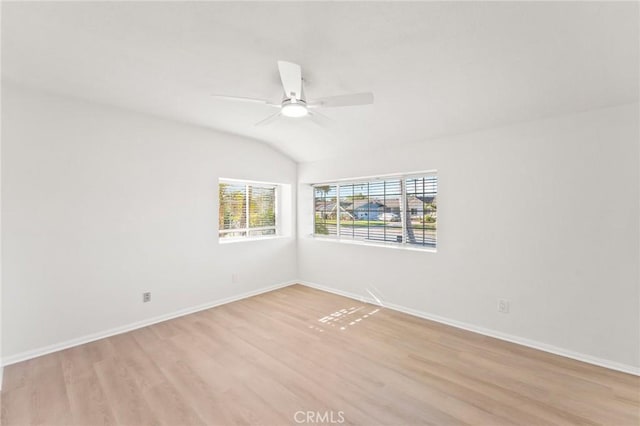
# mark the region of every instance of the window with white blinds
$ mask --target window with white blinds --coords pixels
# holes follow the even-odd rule
[[[219,184],[219,239],[228,239],[257,238],[277,235],[276,199],[277,189],[276,185],[263,184],[221,180]]]
[[[314,185],[314,235],[330,237],[342,240],[356,240],[377,243],[388,243],[416,247],[436,249],[437,213],[437,177],[434,173],[424,175],[375,178],[364,181],[318,184]]]

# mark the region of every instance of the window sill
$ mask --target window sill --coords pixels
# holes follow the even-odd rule
[[[307,237],[310,239],[321,241],[345,244],[383,248],[399,250],[410,251],[437,253],[437,248],[421,247],[417,247],[405,245],[394,243],[389,242],[389,243],[380,242],[376,243],[364,241],[344,239],[328,237],[320,237],[312,234]]]
[[[273,236],[269,236],[251,237],[227,238],[224,239],[218,238],[219,244],[229,244],[247,242],[251,242],[267,240],[283,239],[288,237],[281,235],[277,235]]]

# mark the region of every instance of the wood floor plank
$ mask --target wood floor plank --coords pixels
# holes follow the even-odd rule
[[[206,423],[190,405],[186,401],[186,397],[182,394],[169,382],[163,382],[143,391],[144,398],[148,403],[154,414],[158,418],[162,424],[167,426],[182,425],[206,425]]]
[[[329,424],[330,415],[348,425],[589,425],[638,426],[640,422],[640,378],[509,343],[307,287],[295,285],[6,367],[2,395],[2,425],[199,425],[296,425],[296,419],[317,420],[316,424]]]
[[[67,424],[72,423],[69,400],[61,365],[59,361],[58,354],[51,354],[41,357],[43,362],[35,363],[32,367],[32,373],[26,385],[28,391],[30,402],[29,406],[30,412],[31,424],[37,425],[56,424]],[[57,395],[53,399],[52,395]]]
[[[156,364],[151,355],[142,348],[130,333],[126,333],[108,338],[119,358],[124,364],[132,377],[135,381],[138,389],[144,392],[146,390],[162,384],[167,380]]]
[[[67,390],[70,402],[70,407],[73,418],[73,423],[80,425],[108,426],[117,424],[115,417],[97,376],[93,370],[79,377],[75,377],[67,383]]]
[[[249,420],[229,406],[229,398],[230,386],[216,386],[220,382],[229,383],[229,379],[225,375],[225,369],[218,367],[212,368],[210,363],[200,362],[196,363],[179,361],[162,369],[171,384],[175,387],[176,391],[183,395],[188,400],[190,405],[202,419],[206,419],[209,424],[229,425],[240,424],[250,424]],[[213,376],[216,380],[210,380]]]
[[[117,420],[118,424],[125,425],[162,425],[143,397],[141,392],[123,360],[118,358],[112,358],[103,360],[95,364],[96,372],[102,388],[110,402],[110,407]]]
[[[27,386],[17,386],[8,390],[2,389],[2,396],[1,419],[0,424],[5,425],[28,425],[32,424],[30,404],[30,393]]]

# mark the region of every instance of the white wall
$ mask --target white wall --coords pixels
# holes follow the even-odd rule
[[[2,224],[1,209],[2,201],[0,195],[0,390],[2,390],[3,380],[3,375],[2,352],[2,246],[1,242],[2,236]],[[1,176],[2,138],[2,122],[1,118],[2,108],[0,101],[0,189],[1,187]],[[0,22],[2,22],[2,5],[0,2]],[[0,84],[0,99],[2,99],[2,88]],[[1,62],[0,58],[0,70],[2,69]]]
[[[2,294],[3,357],[8,360],[22,353],[146,319],[288,281],[296,278],[296,242],[294,237],[233,244],[219,244],[217,234],[217,185],[219,177],[236,178],[295,184],[297,164],[262,143],[116,109],[31,91],[3,83],[2,104],[2,213],[3,283]],[[152,303],[142,304],[141,292],[152,291]],[[233,272],[240,272],[240,284],[230,283]],[[290,208],[296,200],[289,198]]]
[[[364,152],[329,161],[301,164],[298,171],[299,275],[302,280],[346,292],[368,297],[367,288],[382,296],[383,301],[500,334],[538,343],[635,371],[640,366],[639,277],[639,144],[638,105],[634,104],[402,146],[390,141],[387,150]],[[312,192],[306,184],[343,178],[432,169],[439,170],[438,253],[407,251],[312,240]],[[497,313],[498,298],[511,300],[511,314]]]

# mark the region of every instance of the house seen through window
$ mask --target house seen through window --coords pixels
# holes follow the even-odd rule
[[[331,183],[314,185],[314,235],[332,237],[341,239],[398,244],[429,248],[436,248],[437,210],[437,175],[430,175],[376,179],[360,182]]]

